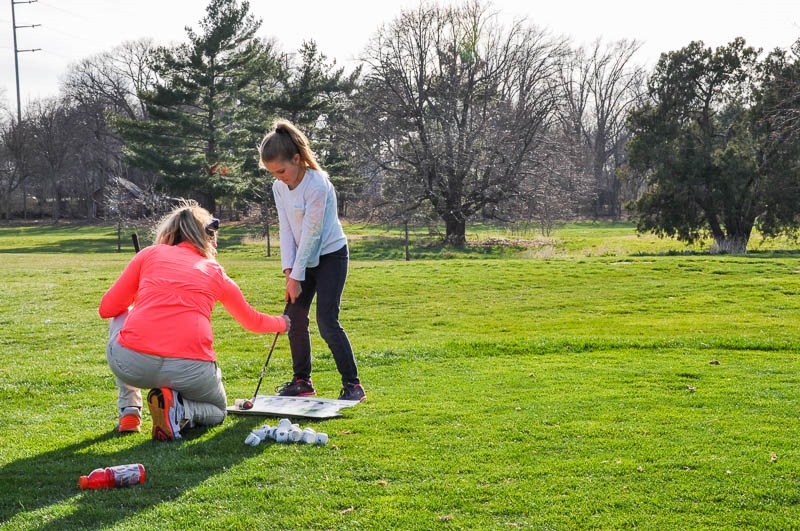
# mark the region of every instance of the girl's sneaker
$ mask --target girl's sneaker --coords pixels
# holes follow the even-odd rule
[[[120,416],[116,429],[117,432],[122,434],[129,433],[140,432],[141,420],[141,410],[137,407],[126,407],[121,409]]]
[[[360,383],[356,384],[349,383],[344,385],[340,392],[338,399],[341,400],[345,400],[362,402],[366,399],[366,395],[364,389]]]
[[[309,396],[315,396],[316,393],[310,378],[308,380],[295,377],[292,380],[276,387],[275,391],[278,396],[296,396],[300,397]]]
[[[181,440],[180,428],[183,420],[184,410],[183,406],[178,396],[178,393],[168,388],[157,388],[151,390],[148,394],[147,401],[153,423],[152,434],[152,439],[163,441]]]

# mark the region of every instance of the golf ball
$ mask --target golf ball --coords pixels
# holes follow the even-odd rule
[[[283,428],[279,427],[278,428],[275,433],[275,440],[279,443],[287,443],[289,439],[289,434],[287,430]]]
[[[289,431],[289,440],[292,442],[299,442],[303,436],[303,432],[298,428],[294,427]]]
[[[311,444],[315,443],[316,439],[316,433],[313,429],[309,428],[305,428],[302,433],[302,442],[307,444]]]
[[[248,410],[253,408],[253,403],[251,400],[247,399],[236,399],[235,402],[235,407],[240,410]]]
[[[288,418],[284,418],[279,421],[278,427],[283,429],[287,431],[291,428],[292,424],[290,420]]]
[[[323,446],[327,444],[328,442],[328,435],[325,433],[317,433],[316,436],[315,444]]]

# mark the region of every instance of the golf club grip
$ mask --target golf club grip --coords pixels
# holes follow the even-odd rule
[[[139,242],[138,235],[137,233],[132,233],[131,236],[133,244],[135,251],[137,254],[140,250],[140,246]]]

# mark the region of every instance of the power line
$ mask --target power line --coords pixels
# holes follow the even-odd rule
[[[82,20],[88,20],[86,16],[72,12],[51,4],[47,2],[41,1],[41,5],[56,10],[73,17]]]
[[[64,60],[68,62],[73,62],[74,58],[59,54],[50,50],[43,50],[44,55],[51,55],[59,58]]]
[[[81,42],[85,42],[86,40],[85,36],[83,37],[68,33],[52,27],[50,26],[46,26],[47,31],[54,32],[61,35],[75,40]]]
[[[41,50],[40,48],[23,49],[19,49],[17,43],[17,28],[35,28],[41,24],[25,25],[16,26],[15,7],[16,4],[29,4],[37,2],[39,0],[12,0],[11,4],[12,8],[12,20],[13,34],[14,52],[15,64],[16,86],[16,90],[18,118],[18,124],[21,123],[21,102],[20,95],[19,72],[18,54],[22,52],[33,52]]]

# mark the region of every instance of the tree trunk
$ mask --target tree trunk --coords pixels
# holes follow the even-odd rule
[[[720,236],[714,233],[715,247],[712,252],[726,253],[731,254],[746,254],[747,247],[752,231],[754,220],[738,218],[727,219],[725,223],[725,232]]]
[[[3,218],[7,223],[10,223],[10,193],[4,196],[2,202],[2,210]]]
[[[445,240],[447,244],[456,247],[466,247],[466,240],[465,233],[466,225],[465,220],[452,215],[446,217],[445,220],[446,231]]]
[[[53,223],[58,223],[60,217],[61,195],[61,190],[56,186],[55,188],[52,206],[52,219]]]
[[[711,251],[713,252],[729,254],[746,254],[749,237],[738,235],[729,235],[724,238],[715,240],[715,248]]]
[[[261,208],[262,236],[266,238],[266,256],[271,258],[271,241],[269,215],[269,206],[266,194],[262,201]]]
[[[409,236],[408,221],[404,219],[404,239],[405,257],[405,261],[410,261],[409,244]]]
[[[719,238],[715,237],[715,248],[713,251],[722,253],[735,254],[746,254],[747,247],[752,230],[752,223],[743,222],[732,229],[725,227],[728,229],[723,238]]]

